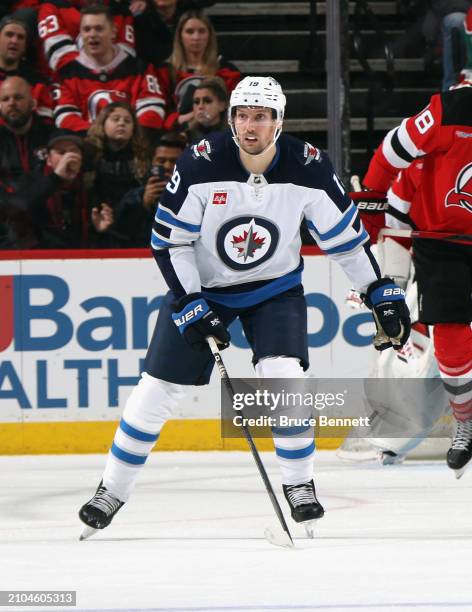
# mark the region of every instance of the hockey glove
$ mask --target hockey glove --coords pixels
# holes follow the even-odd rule
[[[397,286],[392,279],[386,277],[372,283],[368,288],[366,294],[363,295],[364,302],[372,311],[377,330],[373,343],[376,350],[382,351],[390,347],[398,350],[407,342],[411,328],[411,324],[409,310],[405,302],[405,294],[404,290]]]
[[[230,335],[227,329],[221,322],[217,314],[211,310],[206,301],[199,292],[184,296],[176,305],[176,311],[172,316],[174,322],[188,344],[196,350],[201,351],[208,349],[208,345],[206,341],[207,336],[214,337],[219,346],[220,350],[228,348],[230,340]]]

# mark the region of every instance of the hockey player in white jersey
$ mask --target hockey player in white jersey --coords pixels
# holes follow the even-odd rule
[[[205,338],[213,335],[222,350],[231,343],[227,326],[239,317],[251,348],[256,376],[271,378],[304,378],[308,365],[307,309],[301,282],[303,266],[299,228],[303,217],[319,247],[342,266],[355,288],[361,291],[375,318],[378,332],[373,342],[379,350],[390,347],[401,348],[409,336],[410,322],[403,292],[389,278],[381,279],[378,265],[370,250],[368,234],[327,157],[311,145],[281,133],[286,100],[279,83],[271,77],[245,77],[231,94],[229,117],[231,131],[215,134],[186,150],[178,160],[171,179],[159,201],[152,233],[152,252],[170,289],[161,306],[141,379],[129,397],[109,454],[101,483],[92,499],[81,508],[79,518],[92,530],[105,528],[129,497],[141,467],[157,441],[162,428],[189,385],[208,384],[214,360]],[[315,444],[313,428],[303,428],[291,433],[274,431],[274,442],[282,479],[284,493],[296,523],[322,518],[324,511],[316,496],[313,478]]]

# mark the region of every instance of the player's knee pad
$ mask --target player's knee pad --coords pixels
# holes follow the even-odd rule
[[[144,372],[138,384],[131,393],[126,404],[123,417],[128,423],[137,425],[160,426],[171,417],[173,409],[177,406],[178,402],[185,396],[184,387],[182,386],[155,378]]]
[[[471,369],[472,365],[472,331],[469,323],[439,323],[434,325],[434,344],[436,359],[440,365],[450,369],[461,368]],[[456,374],[458,375],[465,373],[461,371]]]
[[[298,358],[283,356],[279,356],[277,357],[266,357],[259,360],[255,367],[256,375],[260,378],[272,378],[276,379],[281,378],[305,378],[306,376]]]

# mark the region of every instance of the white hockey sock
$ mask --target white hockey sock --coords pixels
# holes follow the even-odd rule
[[[309,426],[296,426],[292,427],[272,427],[273,438],[283,484],[290,485],[305,483],[313,479],[315,445],[313,428]],[[269,378],[277,380],[283,379],[300,379],[299,384],[297,380],[297,392],[303,389],[303,380],[307,379],[298,359],[284,356],[262,358],[256,365],[255,369],[258,378]],[[311,417],[310,411],[298,410],[291,416],[302,417]]]
[[[144,372],[138,384],[134,389],[128,399],[123,415],[115,435],[113,443],[108,455],[107,463],[103,476],[103,484],[110,492],[124,502],[128,500],[136,481],[137,477],[149,454],[159,438],[160,431],[180,399],[184,396],[184,391],[182,386],[155,379]]]
[[[305,483],[313,479],[315,449],[314,432],[312,427],[294,427],[292,428],[283,428],[277,429],[273,428],[273,437],[277,458],[281,473],[283,484],[290,485]],[[281,433],[286,429],[285,433]]]

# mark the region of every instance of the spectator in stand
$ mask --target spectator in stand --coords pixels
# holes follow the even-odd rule
[[[209,133],[224,130],[228,128],[227,117],[227,110],[229,101],[229,97],[224,82],[218,77],[210,77],[205,79],[195,88],[193,96],[193,115],[187,125],[186,134],[189,142],[194,142],[206,137]]]
[[[130,9],[134,18],[134,26],[136,38],[136,52],[138,57],[142,60],[157,66],[167,59],[171,53],[173,41],[173,30],[164,22],[153,1],[137,0],[132,0],[130,4]]]
[[[163,124],[165,102],[160,89],[158,78],[151,66],[144,67],[135,59],[113,44],[114,34],[113,20],[109,9],[103,6],[87,7],[82,10],[80,32],[83,42],[83,48],[76,60],[69,63],[59,71],[58,76],[60,81],[54,115],[57,127],[86,132],[102,108],[113,102],[120,101],[129,102],[142,126],[152,129],[160,129]]]
[[[88,246],[90,224],[91,220],[85,192],[82,185],[82,168],[85,150],[83,139],[73,132],[66,130],[56,130],[51,135],[48,145],[48,153],[42,177],[38,177],[38,181],[49,179],[52,185],[52,191],[47,198],[43,197],[35,205],[33,215],[35,230],[40,239],[40,248],[54,249],[75,248],[83,248]],[[99,227],[104,215],[102,214],[92,220],[95,226]]]
[[[122,238],[117,232],[113,224],[115,210],[121,199],[127,192],[144,184],[150,165],[150,156],[147,145],[135,116],[129,104],[120,102],[110,104],[101,111],[97,119],[89,129],[87,141],[94,149],[93,169],[86,178],[86,182],[89,187],[89,205],[92,209],[92,217],[97,218],[102,212],[108,223],[100,225],[100,234],[91,238],[94,246],[111,248],[121,246]]]
[[[22,78],[14,76],[6,78],[0,86],[0,180],[0,248],[32,248],[38,246],[38,240],[33,231],[31,219],[27,212],[30,206],[29,200],[24,198],[22,194],[33,197],[37,189],[28,193],[31,187],[30,177],[32,172],[39,167],[46,156],[46,147],[52,127],[34,112],[35,103],[32,96],[30,85]]]
[[[179,128],[193,117],[192,99],[195,88],[205,78],[212,76],[219,76],[225,83],[228,92],[232,91],[241,78],[241,74],[236,67],[219,56],[215,31],[208,17],[197,11],[188,11],[182,15],[179,21],[175,35],[172,55],[168,63],[158,70],[159,79],[168,103],[168,109],[172,111],[166,117],[165,129],[178,131]]]
[[[443,76],[441,90],[446,91],[458,81],[457,77],[454,59],[454,30],[456,30],[462,35],[464,31],[464,22],[467,12],[472,5],[472,0],[430,0],[430,8],[424,19],[423,26],[423,32],[428,46],[431,47],[437,43],[438,36],[440,35],[442,46],[442,56]]]
[[[162,21],[174,32],[178,22],[182,14],[190,10],[200,11],[215,4],[216,0],[131,0],[131,11],[139,5],[143,11],[145,4],[147,8],[152,7],[157,11]]]
[[[6,189],[14,189],[17,181],[25,174],[30,173],[42,163],[46,155],[46,146],[53,126],[34,112],[35,104],[31,91],[31,87],[22,77],[14,76],[6,78],[0,86],[0,116],[2,120],[0,127],[0,179]]]
[[[15,76],[19,76],[25,79],[31,85],[32,91],[32,95],[36,105],[36,112],[40,115],[51,120],[53,113],[53,101],[48,87],[44,81],[29,67],[26,58],[28,43],[30,35],[27,25],[21,20],[14,17],[7,16],[0,20],[0,83],[9,77]]]
[[[177,159],[186,147],[187,141],[182,134],[168,132],[164,134],[154,151],[151,169],[145,185],[130,191],[123,197],[116,211],[116,228],[120,235],[125,238],[122,246],[135,247],[145,247],[149,246],[152,225],[158,200],[171,176]]]
[[[81,25],[81,10],[89,6],[97,5],[97,1],[85,0],[43,0],[38,13],[38,31],[43,47],[43,67],[46,72],[54,74],[70,62],[78,58],[82,42],[79,37]],[[114,41],[120,49],[131,56],[135,57],[135,44],[133,18],[126,3],[119,0],[104,0],[100,4],[108,6],[114,27]]]
[[[48,142],[45,163],[31,172],[23,175],[13,189],[11,186],[0,193],[0,213],[9,233],[1,237],[2,247],[22,249],[41,248],[74,248],[86,246],[89,222],[86,201],[80,186],[80,174],[82,162],[82,141],[76,134],[59,131],[51,134]]]
[[[214,4],[216,0],[131,0],[130,9],[134,17],[134,24],[136,36],[136,48],[138,57],[157,66],[171,55],[175,29],[180,16],[189,9],[200,10]]]
[[[464,40],[466,56],[464,69],[462,71],[462,80],[472,80],[472,6],[468,11],[465,18],[464,25]]]

